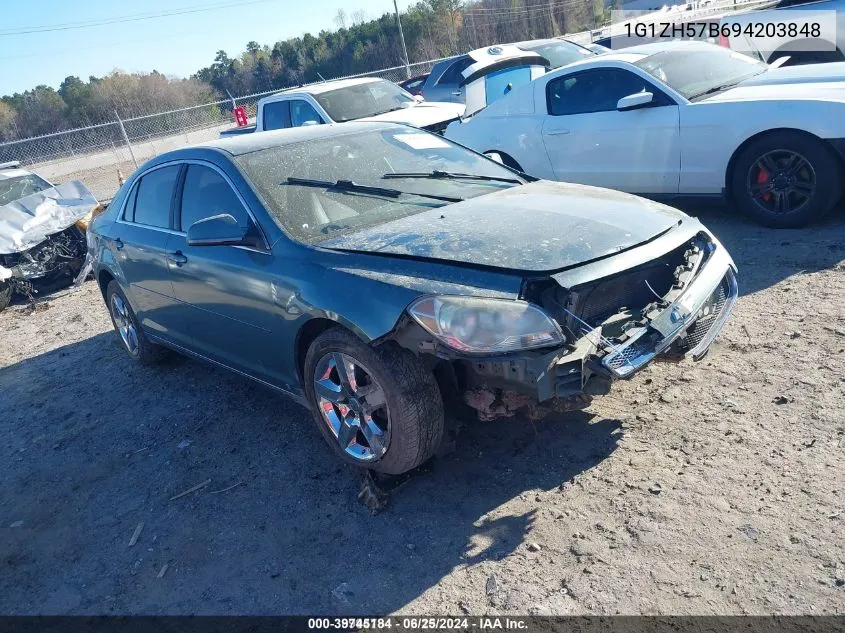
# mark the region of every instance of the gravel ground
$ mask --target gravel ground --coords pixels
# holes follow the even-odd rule
[[[585,411],[533,424],[523,419],[471,425],[461,434],[456,451],[395,491],[389,509],[374,517],[356,500],[358,475],[335,460],[304,409],[235,375],[180,357],[152,370],[131,366],[116,343],[96,284],[52,295],[34,312],[20,304],[0,314],[0,614],[376,613],[845,614],[845,454],[845,216],[806,230],[770,231],[718,212],[701,214],[732,252],[740,268],[741,297],[730,322],[708,356],[699,363],[655,364]],[[209,480],[199,491],[170,499]]]

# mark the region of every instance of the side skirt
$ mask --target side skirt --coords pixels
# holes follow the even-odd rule
[[[308,402],[304,395],[288,391],[254,376],[233,368],[218,361],[206,357],[200,354],[145,331],[146,335],[151,341],[182,354],[219,367],[254,381],[262,385],[288,397],[304,407],[309,408]]]

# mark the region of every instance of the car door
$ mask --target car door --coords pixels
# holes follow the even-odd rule
[[[277,311],[273,308],[271,266],[273,259],[269,249],[227,245],[189,246],[186,234],[191,224],[201,219],[224,213],[230,214],[243,226],[249,226],[252,233],[263,243],[263,236],[230,181],[216,168],[207,163],[191,163],[187,165],[176,208],[176,232],[168,246],[168,267],[176,297],[186,309],[186,318],[195,351],[205,357],[258,378],[268,379],[268,369],[273,352],[272,335]]]
[[[678,192],[680,169],[680,133],[678,105],[657,87],[637,74],[623,68],[602,68],[570,73],[550,80],[546,87],[546,109],[542,129],[543,141],[557,179],[644,194],[673,194]],[[653,93],[653,101],[646,106],[626,111],[617,110],[618,99],[643,91]]]
[[[175,298],[166,259],[168,242],[172,236],[171,221],[177,183],[182,166],[172,164],[155,168],[142,175],[132,188],[109,242],[128,287],[129,300],[143,327],[158,336],[180,345],[187,345],[190,341],[185,321]]]
[[[462,72],[474,62],[473,58],[465,55],[454,60],[449,66],[436,80],[431,90],[426,87],[424,97],[427,101],[464,103],[465,99],[465,88],[462,84],[463,77]]]

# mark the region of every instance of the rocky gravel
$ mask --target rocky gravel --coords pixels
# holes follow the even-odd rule
[[[374,517],[357,500],[358,474],[333,458],[304,409],[245,379],[182,357],[152,369],[131,366],[117,345],[96,283],[44,297],[35,309],[17,304],[0,316],[0,614],[414,613],[659,614],[824,614],[845,612],[845,219],[842,213],[811,229],[772,232],[714,210],[699,214],[732,252],[739,266],[741,297],[725,330],[702,362],[656,363],[585,410],[535,423],[522,419],[470,424],[458,439],[456,450],[393,491],[389,508]]]

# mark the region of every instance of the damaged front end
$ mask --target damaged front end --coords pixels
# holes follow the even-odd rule
[[[76,181],[53,187],[0,206],[0,309],[5,308],[14,293],[31,298],[41,288],[72,281],[82,269],[87,252],[86,231],[87,223],[99,207],[99,203],[82,183]]]
[[[725,323],[737,297],[736,267],[725,249],[703,229],[679,245],[625,269],[607,274],[608,260],[540,278],[525,279],[520,301],[540,309],[559,328],[561,343],[500,354],[481,354],[466,350],[441,336],[432,336],[432,325],[407,316],[391,334],[401,345],[431,359],[444,385],[455,390],[463,402],[476,410],[483,420],[522,414],[535,420],[551,413],[586,408],[594,396],[607,394],[614,380],[627,379],[654,360],[678,360],[688,355],[697,360],[703,357]]]

